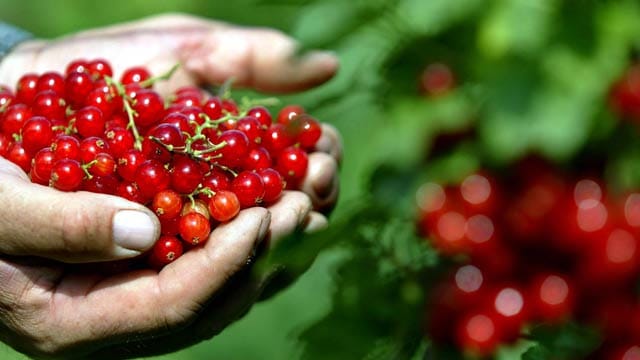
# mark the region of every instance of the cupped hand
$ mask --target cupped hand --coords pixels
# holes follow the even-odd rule
[[[324,125],[322,138],[309,158],[309,169],[300,191],[286,191],[280,200],[268,208],[246,208],[233,220],[215,228],[205,246],[190,251],[161,270],[105,271],[105,261],[131,259],[151,248],[159,233],[159,222],[144,206],[112,196],[85,192],[65,193],[32,183],[20,168],[0,157],[0,261],[0,340],[33,357],[76,357],[94,355],[108,349],[109,358],[140,356],[174,351],[211,337],[247,310],[259,296],[260,286],[248,283],[242,270],[253,255],[258,244],[265,240],[269,248],[294,231],[315,231],[327,225],[324,214],[335,205],[338,191],[337,169],[341,154],[341,140],[333,127]],[[335,58],[322,52],[295,58],[295,42],[274,30],[241,28],[182,15],[168,15],[114,27],[89,31],[52,41],[34,41],[23,44],[0,63],[0,83],[11,84],[24,72],[62,71],[68,61],[78,58],[107,58],[117,70],[136,65],[147,65],[152,71],[165,69],[177,61],[183,64],[178,76],[165,85],[168,91],[178,86],[221,82],[232,75],[238,85],[278,92],[302,90],[319,84],[332,77],[338,67]]]

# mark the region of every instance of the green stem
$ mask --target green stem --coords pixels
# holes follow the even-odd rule
[[[161,81],[169,80],[177,70],[180,66],[180,65],[181,64],[177,63],[168,71],[163,74],[156,76],[150,78],[139,83],[141,87],[148,87],[154,85],[156,82]]]

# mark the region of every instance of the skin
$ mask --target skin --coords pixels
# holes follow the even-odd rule
[[[113,196],[83,192],[66,193],[31,183],[24,171],[0,157],[0,263],[0,339],[17,350],[36,358],[56,358],[91,357],[128,358],[171,352],[212,337],[246,312],[258,298],[274,272],[257,279],[245,267],[260,244],[263,251],[276,246],[279,240],[296,231],[314,232],[327,226],[326,214],[335,204],[338,192],[337,170],[342,151],[339,134],[326,123],[316,151],[310,155],[309,170],[301,191],[286,191],[278,202],[267,208],[246,208],[233,220],[215,228],[205,246],[188,252],[161,271],[143,270],[121,271],[128,268],[126,258],[140,253],[124,254],[114,252],[111,230],[112,218],[119,209],[150,211],[142,206]],[[79,58],[106,58],[117,72],[134,65],[144,65],[159,74],[178,62],[183,65],[170,81],[162,85],[161,92],[168,92],[180,86],[221,83],[234,76],[236,85],[272,92],[302,91],[330,80],[337,70],[337,60],[330,53],[317,53],[295,56],[295,41],[271,29],[242,28],[183,15],[172,14],[80,33],[51,41],[35,40],[21,44],[0,63],[0,84],[13,84],[26,72],[63,71],[69,61]],[[114,262],[86,263],[118,259]]]

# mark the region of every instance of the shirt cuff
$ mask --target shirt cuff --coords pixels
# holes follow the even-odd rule
[[[32,34],[3,22],[0,21],[0,60],[10,52],[15,46],[24,41],[32,38]]]

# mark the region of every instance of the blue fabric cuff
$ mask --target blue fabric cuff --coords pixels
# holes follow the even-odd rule
[[[0,60],[7,54],[10,52],[12,48],[19,44],[19,43],[32,38],[32,34],[3,22],[0,21]]]

